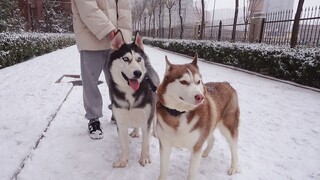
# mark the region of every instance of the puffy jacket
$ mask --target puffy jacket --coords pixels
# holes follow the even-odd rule
[[[106,37],[112,30],[116,29],[120,29],[123,33],[124,39],[127,43],[131,41],[132,34],[131,5],[130,0],[71,0],[71,3],[73,15],[73,26],[76,39],[77,46],[79,51],[84,50],[105,50],[111,48],[111,43]]]

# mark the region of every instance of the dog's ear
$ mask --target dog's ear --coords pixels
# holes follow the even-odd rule
[[[166,73],[167,73],[172,65],[172,63],[170,63],[168,58],[165,54],[166,66]]]
[[[112,41],[112,49],[114,50],[118,50],[124,43],[124,41],[122,33],[120,30],[118,30],[115,35],[115,36]]]
[[[141,49],[144,50],[142,38],[139,31],[136,31],[134,43]]]
[[[198,60],[198,54],[196,51],[196,53],[191,64],[197,67],[199,66],[197,66]]]

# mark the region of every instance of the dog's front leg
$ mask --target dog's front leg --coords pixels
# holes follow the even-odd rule
[[[125,128],[123,128],[119,127],[118,133],[119,135],[121,147],[121,155],[119,159],[115,162],[114,161],[113,167],[116,168],[121,168],[125,167],[128,163],[129,151],[128,134],[128,130]]]
[[[154,116],[152,126],[152,136],[155,136],[153,137],[158,138],[157,129],[156,131],[157,127],[156,129],[157,123],[157,118],[158,117]]]
[[[196,177],[200,163],[202,154],[203,151],[200,148],[198,151],[194,152],[191,153],[191,156],[189,169],[188,180],[195,180],[196,178]]]
[[[129,135],[133,138],[139,138],[139,128],[134,128],[133,130]]]
[[[172,147],[168,144],[165,144],[163,141],[162,143],[159,139],[160,153],[160,174],[158,180],[166,180],[168,175],[168,171],[170,156],[172,151]]]
[[[150,128],[146,127],[141,128],[142,130],[142,142],[141,157],[139,161],[139,163],[143,166],[144,166],[149,163],[151,163],[151,161],[149,151],[149,143],[151,142],[149,142],[151,134],[151,128],[149,127]]]

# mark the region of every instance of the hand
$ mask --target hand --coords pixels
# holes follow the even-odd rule
[[[111,31],[107,36],[108,40],[111,40],[109,41],[113,40],[114,36],[115,37],[115,30]]]

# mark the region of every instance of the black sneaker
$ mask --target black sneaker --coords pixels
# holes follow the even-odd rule
[[[93,139],[99,139],[103,138],[103,134],[101,124],[98,118],[94,119],[91,119],[88,124],[88,126],[89,136]]]

